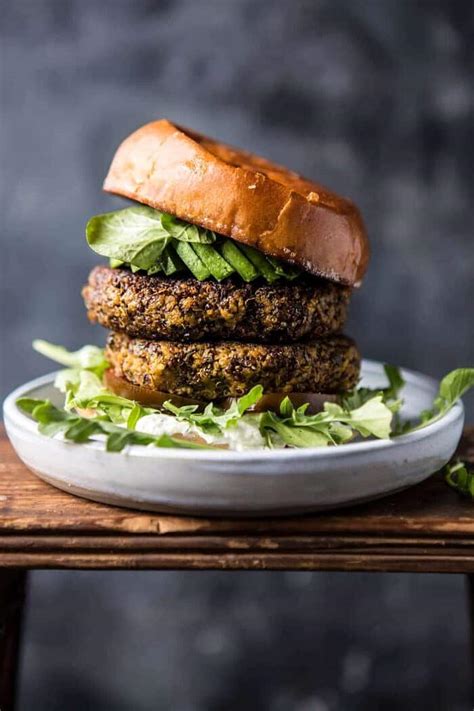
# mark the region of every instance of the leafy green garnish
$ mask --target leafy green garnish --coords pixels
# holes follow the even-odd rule
[[[445,415],[462,396],[470,389],[474,386],[474,368],[460,368],[452,371],[443,378],[440,384],[438,393],[433,403],[433,407],[422,412],[418,422],[407,422],[400,426],[396,434],[403,434],[420,429],[435,422]]]
[[[145,206],[137,206],[127,209],[96,216],[90,219],[86,228],[86,236],[89,246],[97,253],[107,257],[134,265],[142,269],[147,269],[158,262],[164,249],[171,240],[171,236],[162,225],[161,218],[161,213]]]
[[[59,373],[56,378],[54,385],[66,395],[65,406],[66,411],[77,410],[85,410],[94,412],[96,416],[103,417],[116,424],[124,426],[130,429],[134,429],[139,419],[148,414],[153,414],[157,410],[142,407],[139,403],[109,392],[95,374],[88,371],[67,370]]]
[[[467,468],[466,464],[459,460],[456,461],[445,466],[445,479],[448,484],[460,494],[468,498],[474,499],[474,470]]]
[[[353,437],[354,430],[363,436],[389,437],[392,412],[383,402],[383,396],[379,393],[358,408],[351,411],[332,403],[326,403],[324,412],[313,415],[306,415],[308,404],[295,409],[287,396],[282,402],[279,414],[269,411],[259,415],[259,428],[267,443],[272,446],[272,433],[276,434],[284,444],[296,447],[325,446],[329,444],[340,444],[347,441]],[[218,434],[227,428],[234,426],[239,419],[245,416],[246,411],[258,402],[264,392],[261,386],[255,386],[249,393],[233,402],[227,410],[223,410],[210,403],[201,414],[196,406],[177,407],[170,402],[164,403],[164,408],[180,419],[199,427],[208,434]]]
[[[295,409],[289,399],[285,397],[280,406],[280,415],[270,412],[263,413],[260,424],[262,433],[266,434],[270,431],[276,433],[286,445],[300,447],[312,447],[326,446],[330,444],[342,444],[353,438],[354,430],[364,437],[373,436],[380,438],[389,438],[392,413],[384,402],[382,394],[377,394],[358,408],[349,410],[335,403],[325,403],[323,412],[312,415],[306,415],[308,404]]]
[[[37,352],[54,361],[69,368],[90,370],[98,375],[102,375],[109,365],[105,358],[103,349],[93,345],[86,345],[76,351],[69,351],[62,346],[53,344],[43,340],[37,339],[33,341],[33,347]]]
[[[244,281],[251,281],[261,275],[269,284],[281,278],[292,280],[301,274],[300,270],[265,255],[251,247],[240,245],[209,230],[144,205],[137,206],[96,216],[90,219],[86,228],[86,237],[89,245],[96,253],[109,258],[111,267],[129,266],[132,272],[143,270],[149,275],[163,272],[168,276],[187,268],[199,281],[212,277],[219,281],[237,273]]]
[[[212,434],[219,434],[225,429],[234,426],[249,408],[256,404],[263,394],[263,389],[261,385],[257,385],[251,389],[248,393],[238,399],[234,399],[227,410],[216,407],[213,403],[209,403],[205,408],[203,412],[198,412],[198,405],[190,405],[178,407],[168,400],[164,403],[163,408],[176,416],[178,420],[186,421],[193,425],[197,426],[207,433]]]
[[[109,364],[105,358],[104,349],[91,345],[87,345],[76,351],[69,351],[62,346],[56,345],[43,340],[35,340],[32,347],[39,353],[60,364],[68,366],[68,368],[59,372],[55,380],[55,386],[66,395],[65,406],[66,410],[71,410],[77,407],[87,407],[87,403],[94,397],[100,393],[105,392],[105,388],[102,383],[102,377]]]
[[[421,419],[424,425],[441,417],[472,387],[474,387],[474,368],[459,368],[451,372],[443,378],[440,384],[438,395],[435,400],[433,409],[422,412]]]
[[[95,373],[84,369],[68,369],[59,372],[56,376],[54,386],[66,395],[66,401],[65,405],[66,409],[72,409],[75,407],[84,407],[86,403],[98,394],[105,391],[102,381]]]
[[[376,395],[381,394],[384,402],[394,414],[400,409],[402,402],[399,398],[400,391],[404,388],[405,382],[398,367],[391,365],[385,364],[383,369],[388,380],[388,384],[385,388],[373,389],[362,387],[355,389],[351,392],[343,396],[342,403],[345,409],[354,409],[359,407]]]
[[[25,398],[19,398],[16,403],[19,408],[33,417],[38,423],[39,432],[47,436],[53,436],[61,432],[67,440],[77,443],[82,443],[90,441],[94,435],[104,435],[106,440],[106,449],[110,452],[118,452],[128,445],[153,445],[159,447],[171,447],[193,449],[207,448],[203,445],[180,439],[166,434],[155,436],[118,426],[107,420],[99,417],[87,418],[81,416],[56,407],[48,400]]]

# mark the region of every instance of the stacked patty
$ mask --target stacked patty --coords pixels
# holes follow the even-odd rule
[[[90,320],[112,330],[105,354],[116,376],[132,384],[152,390],[207,401],[241,396],[256,384],[261,384],[267,393],[318,392],[331,393],[348,390],[356,384],[359,375],[360,359],[356,346],[349,338],[339,335],[345,321],[351,288],[305,274],[290,282],[283,280],[270,285],[258,280],[246,284],[235,275],[219,283],[213,280],[199,281],[191,276],[171,277],[133,273],[128,269],[101,266],[93,269],[82,292]]]

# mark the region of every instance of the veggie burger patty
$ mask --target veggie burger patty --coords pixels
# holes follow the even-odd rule
[[[266,392],[336,392],[351,389],[357,382],[361,358],[352,340],[340,335],[325,337],[312,342],[284,345],[271,345],[251,343],[227,342],[184,343],[164,341],[153,341],[130,337],[122,333],[112,333],[109,337],[106,349],[106,357],[117,376],[123,377],[131,383],[152,389],[205,400],[241,396],[255,385],[261,384]]]
[[[274,343],[291,342],[307,337],[318,337],[339,331],[343,327],[351,289],[320,279],[307,279],[298,283],[258,284],[229,279],[221,283],[209,280],[201,282],[192,277],[176,278],[135,274],[126,269],[117,269],[101,266],[93,269],[82,292],[90,320],[108,328],[142,338],[162,340],[203,341],[217,339]]]

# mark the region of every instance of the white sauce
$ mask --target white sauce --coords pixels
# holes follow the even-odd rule
[[[241,419],[233,426],[226,429],[219,435],[213,435],[204,432],[199,428],[187,422],[181,421],[171,415],[159,414],[147,415],[140,419],[136,426],[136,430],[142,432],[156,436],[164,434],[173,435],[179,434],[186,435],[196,435],[205,440],[208,444],[221,445],[226,445],[233,450],[240,451],[248,449],[261,448],[265,447],[265,442],[259,430],[256,422]]]
[[[191,433],[193,428],[189,423],[182,421],[171,415],[158,413],[151,415],[146,415],[138,420],[135,430],[155,436],[159,436],[165,434],[172,436],[178,434],[186,435]]]
[[[257,448],[263,448],[265,445],[265,441],[260,432],[256,422],[248,421],[241,419],[234,426],[224,430],[223,435],[224,441],[228,444],[229,448],[238,451]]]

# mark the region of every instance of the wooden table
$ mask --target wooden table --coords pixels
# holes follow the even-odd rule
[[[408,490],[373,503],[325,514],[278,518],[238,519],[212,519],[145,513],[92,503],[56,490],[30,473],[18,459],[1,430],[0,442],[0,708],[5,711],[13,708],[15,683],[26,573],[27,569],[172,569],[378,571],[465,573],[470,587],[471,617],[474,621],[474,504],[461,498],[445,484],[440,474]],[[466,429],[458,455],[474,463],[474,426]]]

